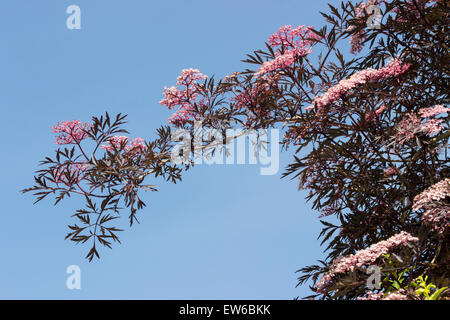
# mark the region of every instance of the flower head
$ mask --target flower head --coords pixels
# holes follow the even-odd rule
[[[181,87],[173,86],[169,88],[165,87],[163,93],[165,98],[160,101],[160,104],[170,109],[178,108],[176,112],[169,118],[169,123],[178,124],[182,124],[194,117],[194,105],[203,105],[206,100],[201,97],[201,91],[198,86],[198,81],[204,80],[208,77],[200,73],[198,69],[194,69],[183,69],[180,75],[177,79],[177,85]]]
[[[324,274],[317,284],[316,287],[318,292],[323,292],[325,288],[331,285],[336,275],[345,273],[366,266],[373,264],[375,261],[383,255],[400,246],[405,245],[409,242],[417,242],[419,239],[410,235],[410,234],[404,231],[398,234],[397,234],[386,240],[378,242],[366,249],[358,251],[354,254],[338,258],[334,260],[328,272]]]
[[[88,137],[87,133],[89,129],[90,129],[92,125],[88,123],[83,123],[78,120],[74,120],[70,121],[63,121],[52,127],[54,133],[60,134],[56,138],[55,143],[59,145],[64,145],[68,144],[79,143]]]
[[[109,138],[107,144],[102,145],[101,148],[105,150],[111,151],[115,149],[119,151],[124,151],[128,153],[132,153],[134,155],[140,153],[145,152],[147,148],[145,144],[143,139],[139,137],[135,139],[130,141],[129,137],[118,135]]]
[[[255,78],[259,78],[271,72],[278,71],[290,67],[294,62],[296,58],[308,55],[312,52],[312,48],[317,41],[322,38],[315,33],[314,33],[311,26],[307,27],[303,25],[294,28],[290,25],[284,25],[276,33],[270,36],[267,42],[275,49],[275,59],[264,62],[255,74]]]
[[[381,69],[374,69],[370,68],[359,71],[354,74],[347,79],[341,80],[338,84],[331,87],[321,96],[316,96],[314,99],[314,105],[320,109],[336,101],[341,98],[347,93],[358,86],[369,82],[373,82],[393,77],[397,77],[407,71],[411,65],[407,64],[403,64],[399,59],[395,59]]]

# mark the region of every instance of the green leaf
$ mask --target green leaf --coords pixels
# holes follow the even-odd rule
[[[444,287],[440,289],[435,292],[430,296],[428,300],[437,300],[441,293],[447,289],[449,287]]]

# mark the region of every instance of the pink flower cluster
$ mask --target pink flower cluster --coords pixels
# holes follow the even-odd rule
[[[432,136],[441,132],[444,128],[443,124],[442,126],[443,120],[441,119],[430,119],[423,123],[421,128],[423,132],[425,132],[428,136]]]
[[[121,150],[121,147],[124,146],[123,150],[126,152],[131,152],[129,151],[140,153],[144,152],[147,148],[145,144],[143,139],[139,137],[133,140],[129,141],[129,138],[125,136],[115,135],[117,136],[110,137],[106,145],[102,145],[101,148],[105,150],[111,151],[115,149],[117,150]]]
[[[295,61],[295,57],[296,58],[298,54],[293,50],[289,51],[288,51],[283,54],[279,55],[273,60],[267,61],[263,63],[263,64],[254,75],[258,78],[270,72],[278,70],[281,70],[291,66]]]
[[[430,226],[432,230],[442,234],[446,232],[450,226],[450,205],[436,205],[435,207],[431,207],[424,211],[421,217],[421,219],[425,224]]]
[[[350,53],[355,54],[359,53],[362,51],[363,47],[362,42],[367,38],[367,34],[365,30],[362,30],[352,35],[349,42],[351,46]]]
[[[376,292],[370,291],[368,292],[367,292],[365,297],[358,297],[357,300],[382,300],[384,293],[382,292],[374,293]]]
[[[410,234],[404,231],[395,235],[388,239],[375,244],[366,249],[358,251],[354,254],[338,258],[332,263],[328,272],[324,274],[317,284],[316,287],[318,292],[324,292],[325,288],[329,287],[337,274],[343,274],[350,271],[353,271],[358,268],[372,264],[381,256],[402,245],[405,245],[409,242],[417,242],[419,239],[410,235]]]
[[[294,28],[290,25],[284,25],[277,32],[269,37],[268,42],[275,50],[275,59],[264,62],[262,66],[258,70],[254,76],[258,78],[268,73],[290,67],[294,62],[297,57],[306,56],[312,52],[312,47],[316,42],[322,38],[310,30],[313,28],[311,26],[307,27],[303,25]]]
[[[391,292],[386,295],[382,300],[411,300],[403,293],[406,292],[402,289],[401,289],[397,292]]]
[[[398,174],[398,169],[393,167],[391,167],[385,170],[384,171],[384,176],[387,177],[388,177]]]
[[[247,121],[245,124],[246,127],[251,127],[254,121],[261,119],[266,119],[270,117],[271,111],[265,104],[267,97],[270,96],[271,92],[278,85],[279,76],[275,74],[271,75],[266,75],[262,81],[255,81],[250,88],[245,88],[240,92],[235,92],[235,96],[231,97],[231,101],[237,109],[246,109],[247,113]]]
[[[430,118],[440,114],[447,113],[450,111],[450,108],[448,108],[443,105],[435,105],[435,106],[428,108],[423,108],[419,110],[419,113],[422,118]]]
[[[269,91],[271,86],[267,83],[255,83],[253,87],[242,91],[231,98],[231,101],[234,102],[236,108],[241,109],[245,108],[252,109],[258,109],[258,100],[262,98],[260,97]]]
[[[106,150],[111,151],[115,148],[117,150],[121,150],[121,146],[123,145],[126,146],[128,142],[129,138],[125,136],[117,135],[109,138],[107,143],[106,145],[102,145],[101,148],[102,149]]]
[[[358,297],[357,300],[409,300],[404,289],[401,289],[396,292],[390,292],[385,295],[383,292],[375,293],[372,291],[367,292],[366,297]]]
[[[431,118],[443,113],[447,113],[450,109],[445,107],[442,105],[438,105],[428,108],[423,108],[418,111],[420,117],[424,119],[422,121],[419,116],[414,113],[406,114],[404,118],[397,124],[396,129],[395,139],[400,145],[414,138],[415,134],[420,133],[426,133],[429,137],[439,133],[446,128],[444,128],[442,119]]]
[[[147,150],[147,146],[145,144],[144,139],[143,139],[139,137],[130,141],[129,145],[127,147],[129,152],[130,150],[134,151],[139,152],[141,153],[146,151]]]
[[[450,225],[450,205],[443,201],[447,198],[450,198],[450,178],[447,178],[433,185],[415,197],[413,203],[412,210],[417,211],[423,209],[424,211],[421,218],[425,223],[431,226],[433,230],[443,233],[447,230]]]
[[[421,121],[417,115],[413,113],[408,113],[403,118],[396,126],[395,141],[401,145],[410,140],[414,138],[415,134],[421,131],[421,125],[422,127]]]
[[[166,106],[170,109],[178,108],[176,112],[169,118],[169,123],[182,124],[194,117],[193,110],[194,112],[194,104],[200,105],[204,104],[205,100],[204,98],[199,100],[200,92],[197,81],[204,80],[208,77],[200,73],[198,69],[183,69],[177,80],[177,85],[183,87],[181,88],[174,86],[169,88],[165,87],[163,93],[165,98],[160,101],[160,105]]]
[[[403,64],[399,59],[395,59],[386,66],[380,69],[374,69],[370,68],[363,70],[357,72],[347,79],[342,80],[336,85],[328,89],[326,93],[321,96],[316,96],[314,99],[313,104],[320,109],[336,101],[345,95],[346,93],[360,85],[370,82],[374,82],[391,77],[397,77],[407,71],[411,65],[407,64]]]
[[[321,38],[310,30],[314,28],[311,26],[306,27],[304,24],[293,29],[292,25],[287,25],[280,27],[278,31],[269,37],[268,42],[272,47],[283,47],[286,49],[295,49],[302,53],[308,53],[314,43],[313,39],[314,40],[318,40]]]
[[[55,143],[59,145],[64,145],[68,144],[77,143],[87,138],[88,136],[86,132],[90,129],[92,125],[88,123],[83,123],[78,120],[74,120],[70,121],[63,121],[52,127],[54,133],[60,134],[56,138]]]
[[[355,54],[360,53],[363,48],[362,41],[367,37],[367,33],[364,29],[352,35],[349,42],[350,42],[351,48],[350,53]],[[367,8],[372,5],[379,5],[379,0],[369,0],[366,2],[362,2],[357,6],[355,10],[355,14],[356,18],[361,18],[365,17],[365,13]],[[348,31],[352,31],[354,28],[354,26],[350,26],[347,30]]]

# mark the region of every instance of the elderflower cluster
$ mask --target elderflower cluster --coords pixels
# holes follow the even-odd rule
[[[358,251],[354,254],[337,258],[332,264],[328,272],[324,274],[316,285],[317,292],[322,292],[333,283],[333,281],[338,274],[343,274],[347,272],[351,272],[361,267],[373,264],[381,256],[402,245],[404,246],[409,242],[417,242],[419,239],[410,235],[410,234],[404,231],[398,234],[397,234],[386,240],[378,242],[366,249]]]

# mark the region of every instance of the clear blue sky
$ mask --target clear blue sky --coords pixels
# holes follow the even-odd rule
[[[141,223],[122,233],[122,244],[101,251],[102,259],[89,264],[84,258],[88,248],[64,240],[73,212],[84,204],[81,198],[72,198],[55,207],[50,199],[34,205],[31,194],[23,196],[18,191],[33,184],[32,177],[39,161],[54,151],[54,136],[49,128],[59,121],[77,119],[88,121],[91,116],[105,113],[128,113],[130,135],[152,138],[154,129],[165,123],[169,113],[158,104],[163,87],[173,85],[182,68],[199,68],[204,74],[222,76],[242,69],[245,55],[263,47],[265,40],[283,24],[321,26],[323,19],[319,13],[329,1],[273,0],[238,1],[192,0],[188,1],[100,0],[0,0],[0,102],[2,121],[0,256],[0,299],[290,299],[310,293],[307,287],[296,288],[296,268],[313,263],[323,255],[316,238],[321,228],[317,216],[304,201],[305,192],[297,192],[297,182],[274,176],[260,176],[258,166],[200,166],[185,174],[182,184],[172,185],[158,181],[160,192],[145,194],[148,207],[139,214]],[[73,264],[81,266],[82,290],[67,290],[66,285],[66,267]],[[67,30],[66,25],[66,9],[71,3],[81,7],[81,30]],[[281,157],[281,166],[287,165],[291,159],[287,155]]]

